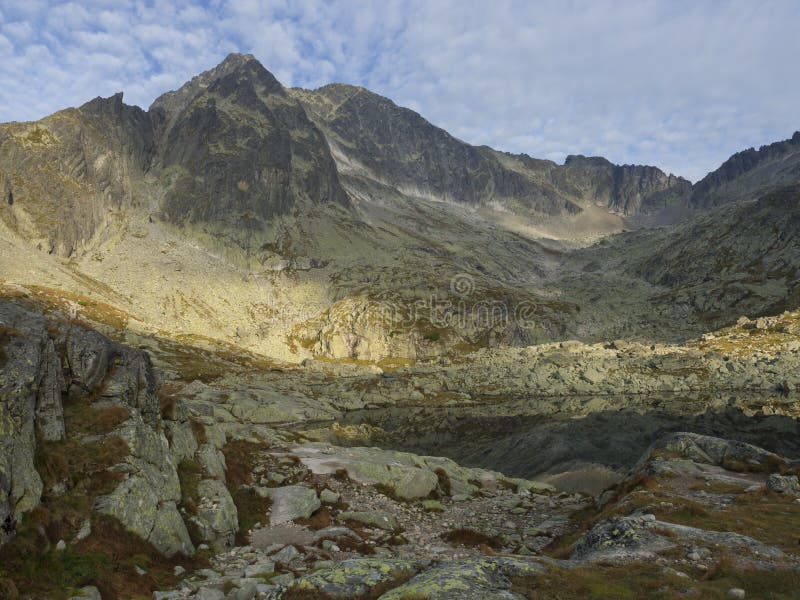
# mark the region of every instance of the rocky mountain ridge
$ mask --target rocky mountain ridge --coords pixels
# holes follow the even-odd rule
[[[460,141],[415,113],[361,87],[338,84],[331,84],[312,91],[297,89],[289,90],[303,105],[311,117],[326,134],[342,173],[369,177],[391,186],[410,196],[421,196],[479,206],[495,203],[513,211],[553,216],[580,212],[587,203],[598,204],[611,211],[627,215],[658,208],[670,198],[684,196],[691,184],[682,178],[665,174],[655,167],[617,166],[604,159],[570,156],[563,166],[550,161],[498,152],[486,146],[476,147]]]
[[[601,158],[571,156],[564,165],[465,144],[406,109],[361,88],[336,84],[313,91],[286,89],[250,55],[231,55],[222,63],[155,101],[148,111],[124,105],[121,94],[57,113],[39,122],[0,125],[0,188],[8,201],[0,203],[0,279],[72,304],[76,312],[88,304],[108,307],[130,327],[177,336],[207,337],[284,361],[299,362],[307,358],[418,361],[480,348],[577,339],[590,342],[623,337],[680,342],[736,320],[742,314],[758,316],[792,308],[795,229],[780,224],[797,206],[791,187],[781,203],[762,201],[754,225],[737,231],[736,219],[753,217],[746,208],[710,207],[678,227],[603,237],[634,226],[632,218],[688,207],[689,183],[652,167],[616,166]],[[765,164],[777,164],[793,145],[776,145]],[[731,248],[731,264],[724,254],[709,255],[704,249],[712,242]],[[766,243],[762,229],[775,226],[782,233],[779,244]],[[690,265],[679,256],[684,249],[693,257]],[[531,316],[522,323],[515,317],[521,310]]]

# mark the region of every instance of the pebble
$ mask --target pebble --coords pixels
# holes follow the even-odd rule
[[[271,581],[272,584],[282,586],[286,586],[290,584],[294,581],[295,577],[290,573],[285,573],[280,575],[279,575],[272,578]]]
[[[732,599],[741,600],[745,598],[746,594],[745,590],[738,588],[732,588],[727,591],[726,597]]]

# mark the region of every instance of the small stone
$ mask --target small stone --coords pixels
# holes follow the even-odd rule
[[[183,575],[186,571],[186,569],[180,565],[176,565],[174,568],[174,575],[177,576]]]
[[[59,551],[64,551],[66,548],[66,544],[64,540],[62,539],[61,541],[60,539],[56,545],[56,550]]]
[[[235,594],[234,597],[235,600],[252,600],[257,597],[258,593],[258,589],[256,585],[257,584],[249,583],[240,588]]]
[[[204,543],[202,543],[198,547],[197,546],[198,550],[203,551],[209,550],[209,545]]]
[[[795,495],[800,495],[800,481],[797,476],[782,476],[778,474],[771,474],[766,481],[766,485],[767,489],[776,493]]]
[[[727,591],[726,597],[732,599],[741,600],[746,597],[746,591],[740,588],[732,588]]]
[[[70,600],[102,600],[102,596],[97,588],[93,586],[87,586],[79,589],[78,595],[72,596]]]
[[[75,542],[80,541],[86,538],[90,535],[92,530],[90,518],[83,521],[83,522],[78,532],[74,537]]]
[[[444,507],[439,500],[423,500],[422,505],[423,509],[428,512],[444,512]]]
[[[197,592],[195,596],[195,600],[225,600],[225,595],[220,589],[209,587],[201,587]]]
[[[272,505],[270,513],[270,524],[274,525],[287,523],[297,518],[308,518],[322,505],[314,489],[303,486],[294,485],[270,489],[269,494],[272,500]]]
[[[135,573],[136,572],[139,576],[143,576],[147,574],[147,571],[144,569],[138,566],[134,566]]]
[[[285,547],[271,557],[275,562],[284,564],[288,564],[293,560],[300,556],[300,552],[293,546],[290,545]]]
[[[336,552],[341,551],[339,547],[336,543],[331,540],[323,540],[322,545],[324,550],[332,552]]]
[[[290,573],[285,573],[274,577],[270,580],[272,584],[280,586],[286,586],[290,584],[295,580],[294,576]]]
[[[275,572],[275,563],[271,561],[264,561],[245,567],[245,577],[256,577],[264,575],[269,575]]]
[[[340,498],[339,494],[329,489],[325,489],[320,492],[320,499],[322,503],[329,504],[336,504]]]

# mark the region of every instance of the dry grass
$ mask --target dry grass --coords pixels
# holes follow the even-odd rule
[[[12,338],[19,336],[21,334],[16,329],[2,324],[0,324],[0,366],[4,365],[7,359],[7,355],[5,349],[6,345],[10,342]]]
[[[704,579],[701,573],[688,572],[692,580],[664,572],[659,565],[635,563],[622,566],[607,566],[597,565],[568,569],[551,568],[549,572],[534,578],[517,579],[512,590],[530,600],[583,600],[587,598],[645,600],[649,599],[672,600],[689,597],[702,598],[706,600],[724,599],[728,590],[733,587],[756,591],[758,599],[779,600],[796,599],[800,583],[800,574],[792,571],[758,571],[737,569],[729,560],[724,558],[709,570],[710,575]]]
[[[492,549],[500,549],[503,545],[500,539],[469,528],[461,528],[442,533],[441,537],[450,544],[457,545],[475,547],[485,546]]]
[[[239,524],[239,532],[237,536],[237,542],[243,544],[247,542],[246,537],[247,532],[258,522],[265,522],[271,502],[268,498],[261,498],[254,490],[244,487],[253,483],[252,474],[257,462],[257,457],[267,448],[266,444],[262,444],[244,441],[235,441],[227,444],[223,449],[227,466],[226,483],[237,508]]]
[[[172,569],[178,564],[188,568],[203,565],[202,560],[182,557],[167,561],[151,545],[125,530],[115,519],[97,514],[92,509],[95,498],[113,491],[122,476],[107,469],[128,455],[127,445],[118,437],[110,436],[85,445],[71,438],[62,442],[39,442],[35,464],[47,487],[64,480],[68,483],[68,492],[53,498],[44,497],[42,503],[27,515],[12,539],[0,549],[0,589],[5,594],[2,598],[14,598],[13,589],[17,588],[20,598],[48,598],[59,600],[69,597],[68,589],[91,585],[97,586],[105,598],[149,598],[152,592],[176,584]],[[58,539],[71,540],[86,518],[92,519],[92,534],[76,545],[59,552],[53,549]],[[147,569],[147,574],[143,576],[136,574],[135,566]]]
[[[319,530],[331,526],[333,520],[329,507],[324,506],[316,511],[310,518],[306,519],[300,518],[294,519],[294,522],[299,525],[304,525],[314,530]]]

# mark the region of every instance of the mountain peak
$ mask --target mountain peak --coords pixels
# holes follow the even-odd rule
[[[252,54],[230,53],[216,66],[199,74],[186,83],[177,90],[167,92],[156,99],[150,107],[150,110],[163,110],[167,117],[181,111],[200,93],[216,82],[235,75],[239,84],[249,81],[260,83],[268,93],[283,93],[283,88],[274,75],[263,66]]]

